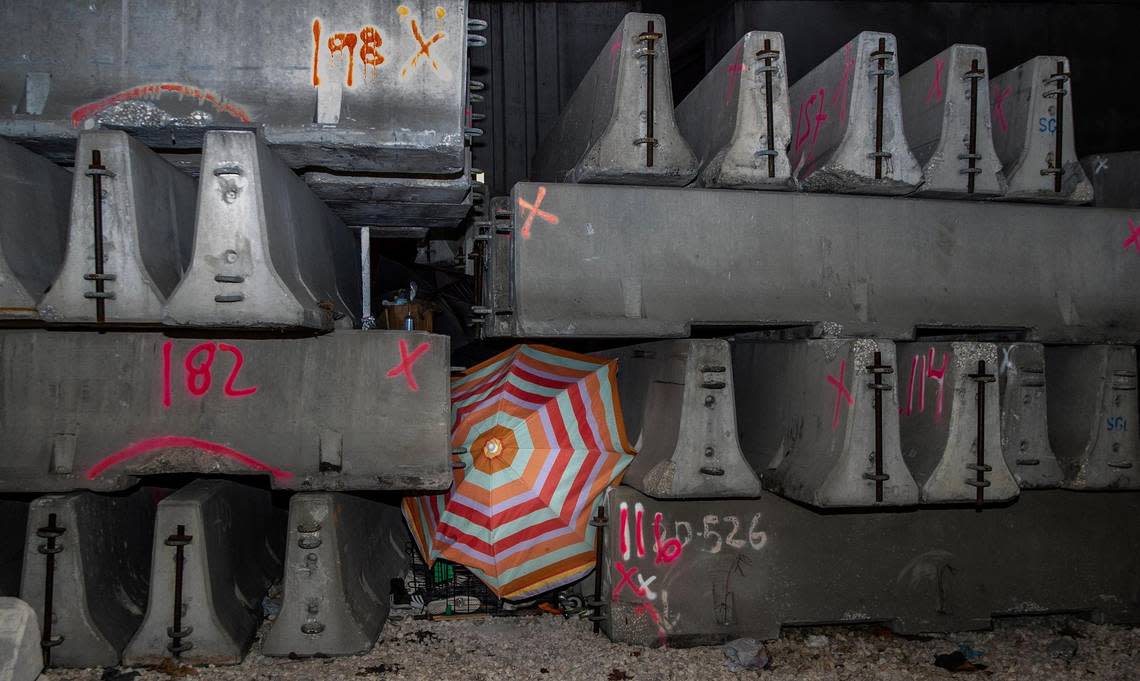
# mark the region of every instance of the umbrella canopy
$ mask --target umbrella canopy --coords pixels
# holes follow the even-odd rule
[[[589,572],[595,561],[594,531],[589,521],[603,491],[616,482],[632,460],[633,452],[626,438],[615,382],[616,362],[542,346],[520,345],[452,379],[452,442],[455,459],[465,465],[456,468],[452,488],[444,494],[404,497],[403,510],[417,543],[429,566],[439,557],[467,566],[501,598],[522,599],[571,582]]]

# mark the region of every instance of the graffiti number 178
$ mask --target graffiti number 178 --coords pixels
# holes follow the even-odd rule
[[[184,375],[184,383],[187,393],[194,398],[202,397],[210,390],[213,380],[213,365],[219,351],[233,356],[233,364],[222,388],[224,396],[234,398],[245,397],[256,393],[258,388],[254,386],[240,388],[235,386],[240,372],[245,360],[242,351],[235,346],[222,342],[205,342],[195,346],[187,352],[181,363]],[[162,400],[164,408],[169,409],[172,404],[172,369],[173,341],[164,341],[162,350],[163,354],[163,387]]]

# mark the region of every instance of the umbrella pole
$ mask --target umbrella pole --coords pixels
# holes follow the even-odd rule
[[[601,611],[605,604],[602,598],[603,577],[602,573],[603,553],[603,531],[607,521],[604,503],[598,509],[595,518],[591,520],[591,524],[596,528],[595,541],[596,560],[595,569],[594,593],[588,604],[592,611],[589,618],[593,623],[593,631],[596,635],[601,629],[601,623],[605,618]]]

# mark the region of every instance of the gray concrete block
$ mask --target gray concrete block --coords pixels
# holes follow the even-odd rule
[[[990,503],[1010,500],[1018,495],[1019,488],[1003,457],[1000,430],[1000,403],[997,379],[999,364],[997,347],[991,343],[957,342],[897,343],[899,374],[900,440],[904,458],[920,488],[920,500],[924,503]]]
[[[891,341],[872,339],[834,339],[767,341],[738,337],[732,346],[742,450],[754,469],[762,476],[764,488],[798,501],[822,508],[917,505],[920,493],[903,459],[899,438],[898,371],[895,360],[895,345]]]
[[[664,501],[652,499],[624,485],[610,492],[603,561],[606,631],[612,640],[639,645],[702,645],[744,637],[775,639],[785,625],[881,623],[902,634],[988,629],[996,616],[1086,612],[1096,621],[1123,623],[1140,622],[1136,577],[1140,569],[1140,523],[1125,521],[1140,515],[1140,493],[1089,494],[1062,490],[1027,490],[1009,504],[998,507],[919,508],[905,511],[842,513],[817,511],[770,493],[753,500]]]
[[[20,597],[35,608],[38,620],[46,626],[49,621],[47,611],[50,587],[51,630],[42,632],[43,641],[57,641],[45,655],[51,667],[117,666],[124,646],[140,625],[146,605],[155,507],[161,490],[143,487],[127,495],[104,495],[86,492],[41,497],[32,502],[28,516]]]
[[[676,127],[669,62],[669,44],[664,18],[657,14],[630,13],[624,17],[563,109],[560,116],[535,153],[532,176],[542,181],[662,185],[681,186],[689,183],[697,173],[697,159]]]
[[[1007,200],[1082,204],[1093,200],[1093,188],[1082,168],[1076,153],[1074,140],[1073,91],[1069,60],[1062,56],[1038,56],[990,80],[994,144],[1008,182]]]
[[[189,266],[194,234],[196,182],[125,132],[112,130],[84,131],[79,137],[71,196],[71,212],[65,261],[38,309],[45,321],[65,324],[96,323],[101,303],[104,322],[130,324],[160,324],[164,305]],[[102,235],[102,270],[96,263],[94,180],[98,179],[101,186],[99,212]],[[96,152],[100,156],[99,168],[93,167]]]
[[[35,681],[44,667],[38,636],[39,627],[34,610],[26,603],[13,597],[0,597],[0,681]]]
[[[302,327],[329,331],[336,321],[349,326],[359,317],[361,294],[358,260],[351,232],[284,162],[252,131],[212,131],[205,134],[192,259],[185,277],[171,296],[164,311],[164,323],[177,326],[213,327]]]
[[[25,320],[38,318],[37,306],[50,286],[63,262],[67,241],[69,195],[72,176],[64,169],[16,144],[0,139],[0,320]]]
[[[1092,345],[1088,346],[1051,346],[1046,348],[1046,375],[1050,387],[1048,403],[1049,436],[1052,446],[1065,474],[1064,487],[1083,490],[1140,488],[1140,435],[1138,431],[1137,362],[1136,348],[1127,346]]]
[[[806,191],[870,193],[875,194],[908,194],[922,182],[922,173],[906,139],[901,104],[896,40],[892,34],[863,31],[792,85],[789,91],[790,111],[793,122],[793,134],[789,154],[793,175]]]
[[[715,339],[699,340],[692,339],[655,342],[599,352],[600,356],[619,359],[618,384],[627,436],[639,452],[623,476],[624,482],[656,498],[704,498],[757,496],[760,490],[759,480],[744,458],[738,441],[732,358],[728,341]]]
[[[698,186],[730,188],[783,190],[794,189],[787,152],[791,137],[785,46],[782,33],[767,31],[750,31],[743,36],[677,107],[675,114],[678,127],[700,161],[700,171],[696,181]]]
[[[922,196],[953,198],[986,198],[1004,193],[1006,184],[994,146],[991,131],[988,64],[986,50],[976,45],[955,44],[902,76],[901,83],[903,117],[911,150],[923,171],[923,182],[916,193]]]
[[[1049,441],[1048,414],[1049,394],[1046,387],[1045,354],[1044,346],[1032,343],[999,344],[1000,357],[999,382],[1001,397],[1001,435],[1002,451],[1007,465],[1022,489],[1059,487],[1063,478],[1063,473]]]
[[[291,498],[282,608],[262,644],[262,654],[274,656],[349,655],[366,653],[375,642],[386,620],[389,607],[390,579],[403,576],[409,562],[404,541],[406,530],[398,505],[337,493],[298,493]]]
[[[280,576],[284,516],[273,508],[268,491],[217,479],[198,479],[160,502],[155,521],[148,604],[142,625],[129,642],[123,654],[124,665],[155,665],[172,656],[187,664],[240,664],[261,620],[261,601],[271,583]],[[178,569],[178,557],[182,557],[182,570]]]

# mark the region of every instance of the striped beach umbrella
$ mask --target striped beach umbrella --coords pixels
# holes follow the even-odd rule
[[[618,481],[634,455],[626,440],[615,380],[616,362],[542,346],[520,345],[452,379],[452,443],[456,467],[451,489],[443,494],[404,497],[403,510],[420,550],[430,566],[439,557],[467,566],[500,597],[520,600],[571,582],[589,573],[595,562],[594,527],[588,522],[605,489]]]

